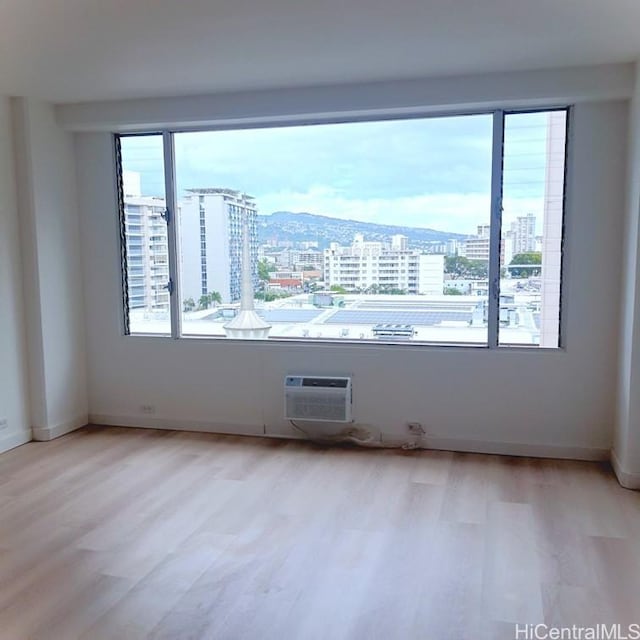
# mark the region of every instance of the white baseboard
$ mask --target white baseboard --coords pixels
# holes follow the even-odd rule
[[[84,415],[71,420],[51,427],[35,427],[32,429],[33,433],[33,439],[37,441],[49,441],[78,429],[88,424],[88,417]]]
[[[449,438],[424,436],[418,439],[418,448],[437,450],[501,455],[525,457],[596,461],[604,461],[609,460],[610,453],[608,448],[584,447],[565,445],[525,443],[477,440],[462,438]],[[391,446],[401,446],[411,438],[400,440],[397,435],[382,434],[381,441]]]
[[[89,420],[90,424],[109,426],[114,426],[184,431],[191,431],[232,435],[257,436],[265,436],[264,425],[243,425],[195,420],[189,420],[162,418],[157,418],[149,416],[128,416],[97,414],[89,414]]]
[[[581,460],[592,461],[605,461],[610,459],[610,450],[606,448],[569,446],[565,445],[546,445],[523,443],[495,442],[456,438],[422,437],[417,448],[452,451],[531,457]],[[90,414],[89,423],[101,425],[176,430],[278,438],[306,439],[296,432],[286,430],[278,425],[231,425],[227,423],[159,418],[144,416],[119,416],[100,414]],[[412,438],[399,438],[397,434],[382,434],[379,438],[380,445],[390,447],[401,446]]]
[[[32,435],[30,431],[22,430],[0,437],[0,453],[4,452],[24,444],[32,440]]]
[[[624,470],[618,457],[614,449],[611,452],[611,463],[617,478],[620,485],[628,489],[640,490],[640,473],[631,473]]]

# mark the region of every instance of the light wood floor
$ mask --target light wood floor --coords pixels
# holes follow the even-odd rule
[[[597,464],[447,453],[326,449],[306,443],[136,429],[88,428],[49,443],[30,443],[0,456],[0,636],[1,640],[210,639],[474,639],[515,638],[514,622],[543,622],[557,625],[640,622],[640,494],[620,489],[608,467]]]

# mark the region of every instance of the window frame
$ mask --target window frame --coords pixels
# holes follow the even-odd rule
[[[467,349],[480,349],[496,351],[520,351],[551,352],[566,351],[566,312],[567,248],[566,235],[570,196],[569,189],[570,159],[573,142],[572,136],[574,104],[553,104],[548,106],[495,108],[484,110],[470,110],[434,111],[414,110],[404,113],[383,113],[360,115],[342,115],[309,119],[290,118],[272,121],[254,120],[203,126],[130,129],[112,132],[114,151],[115,186],[119,225],[119,237],[122,335],[127,337],[218,342],[223,341],[266,344],[271,343],[334,346],[356,346],[360,348]],[[275,337],[264,340],[230,338],[220,336],[183,334],[179,253],[180,247],[179,230],[176,221],[177,203],[174,136],[181,133],[207,132],[290,127],[296,126],[460,117],[492,115],[491,189],[487,324],[487,343],[424,341],[395,342],[397,341],[300,337]],[[561,255],[558,329],[558,345],[551,347],[541,347],[535,344],[500,344],[500,260],[503,190],[505,120],[508,115],[562,111],[566,114],[563,177]],[[169,272],[170,333],[130,333],[125,211],[122,156],[120,142],[122,138],[153,135],[162,136]]]

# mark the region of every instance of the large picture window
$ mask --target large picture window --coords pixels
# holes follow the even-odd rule
[[[488,114],[117,136],[119,168],[126,325],[129,333],[234,339],[251,339],[558,347],[560,343],[561,284],[567,109],[530,112],[494,112]]]

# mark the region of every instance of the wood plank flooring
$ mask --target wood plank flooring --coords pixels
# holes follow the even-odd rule
[[[544,623],[563,626],[603,623],[640,623],[640,493],[621,489],[607,465],[442,452],[324,448],[308,443],[179,432],[89,427],[49,443],[30,443],[0,456],[0,640],[272,639],[426,639],[443,640],[515,638],[515,623]]]

